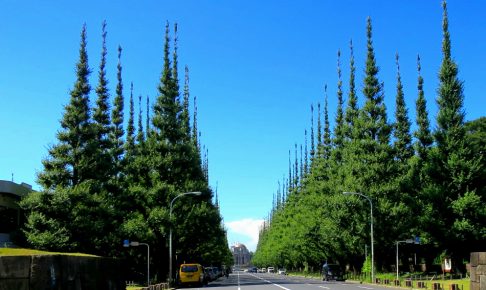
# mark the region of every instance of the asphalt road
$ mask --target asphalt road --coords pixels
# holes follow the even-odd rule
[[[391,289],[388,287],[381,287],[377,285],[373,285],[354,283],[349,282],[329,281],[328,282],[315,279],[264,273],[251,273],[238,272],[230,274],[229,278],[223,277],[210,283],[202,288],[183,288],[186,289],[199,289],[218,288],[214,290],[301,290],[370,290]]]

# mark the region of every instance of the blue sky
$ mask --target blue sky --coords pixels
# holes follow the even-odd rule
[[[230,244],[240,242],[255,250],[259,225],[270,210],[279,180],[288,175],[288,151],[304,141],[304,130],[310,128],[310,104],[324,103],[324,84],[328,85],[330,119],[335,117],[337,76],[336,72],[337,50],[341,48],[344,91],[348,91],[349,65],[349,40],[354,43],[357,72],[357,90],[361,91],[366,47],[366,17],[371,16],[373,23],[373,38],[380,78],[385,84],[385,95],[389,120],[393,121],[396,78],[395,53],[400,53],[400,67],[410,119],[414,120],[417,76],[416,65],[417,53],[421,56],[425,90],[431,121],[435,126],[437,75],[441,59],[442,17],[441,0],[385,1],[325,1],[248,0],[112,1],[26,1],[0,0],[0,122],[2,137],[0,144],[0,179],[11,180],[32,184],[36,188],[36,172],[42,170],[41,161],[47,154],[47,147],[56,142],[55,134],[75,78],[74,69],[78,57],[79,37],[83,23],[87,24],[89,63],[92,69],[91,84],[95,87],[101,47],[101,22],[107,20],[108,76],[113,97],[116,80],[116,47],[123,46],[122,60],[125,97],[129,97],[129,83],[134,82],[134,95],[149,96],[153,103],[162,67],[163,34],[166,21],[179,24],[179,64],[189,66],[191,95],[198,99],[198,122],[203,144],[209,149],[210,184],[217,190]],[[452,0],[448,4],[453,56],[459,66],[461,79],[465,81],[465,103],[466,119],[471,120],[485,115],[486,67],[486,4],[479,0]]]

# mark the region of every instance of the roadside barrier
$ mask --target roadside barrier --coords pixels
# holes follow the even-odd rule
[[[161,284],[157,284],[151,285],[147,287],[142,288],[142,290],[165,290],[169,289],[169,284],[167,283],[159,283]]]

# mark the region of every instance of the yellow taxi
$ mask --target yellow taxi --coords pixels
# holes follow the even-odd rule
[[[178,282],[181,284],[196,284],[199,286],[203,286],[204,282],[204,271],[203,267],[199,264],[195,263],[191,264],[183,264],[180,266],[179,273],[179,277]]]

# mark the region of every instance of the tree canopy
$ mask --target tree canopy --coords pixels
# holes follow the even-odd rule
[[[168,22],[165,31],[163,57],[164,63],[152,111],[147,97],[146,125],[143,129],[141,96],[139,99],[138,132],[135,127],[134,96],[134,84],[130,86],[129,111],[126,131],[124,127],[124,100],[121,57],[122,47],[118,48],[117,80],[114,99],[110,98],[107,75],[106,22],[102,24],[102,44],[95,106],[90,105],[91,89],[89,78],[91,71],[88,65],[86,24],[82,29],[75,83],[70,93],[70,101],[65,107],[57,136],[58,142],[49,148],[47,157],[43,161],[44,169],[37,175],[43,190],[30,194],[20,203],[26,214],[26,223],[23,229],[28,246],[40,249],[59,251],[75,251],[107,256],[123,257],[132,262],[133,273],[142,272],[136,267],[143,268],[145,256],[135,249],[123,248],[123,239],[151,244],[151,261],[154,278],[163,282],[168,272],[168,233],[171,228],[173,232],[173,244],[177,254],[176,266],[184,261],[198,262],[204,265],[229,265],[233,263],[219,209],[213,198],[213,190],[209,185],[208,174],[199,149],[196,115],[190,120],[188,71],[187,66],[185,72],[184,99],[180,100],[177,52],[177,24],[174,28],[174,42],[170,38],[170,27]],[[200,191],[200,196],[185,196],[175,202],[170,213],[171,202],[182,193]]]
[[[395,241],[420,237],[422,244],[408,247],[401,254],[402,263],[408,263],[407,257],[413,253],[423,262],[430,266],[438,257],[451,256],[458,271],[465,271],[464,261],[468,259],[471,251],[484,250],[486,243],[485,207],[486,187],[484,151],[486,130],[484,117],[465,123],[463,83],[458,77],[458,67],[452,58],[446,1],[443,5],[443,23],[442,64],[439,72],[437,128],[431,129],[423,88],[424,80],[421,76],[420,57],[417,58],[418,76],[416,106],[416,127],[412,126],[405,103],[398,53],[396,57],[397,68],[394,121],[389,122],[384,101],[385,97],[373,46],[371,18],[366,19],[366,55],[363,84],[356,86],[353,42],[350,46],[350,70],[347,107],[343,109],[340,57],[338,52],[337,114],[332,142],[314,139],[312,126],[310,144],[318,143],[317,153],[330,149],[330,154],[315,154],[310,160],[309,169],[302,177],[289,173],[289,183],[298,185],[278,190],[279,194],[288,197],[272,210],[269,218],[261,229],[259,242],[252,262],[258,266],[274,266],[317,271],[325,261],[347,265],[354,271],[367,271],[365,252],[370,240],[370,205],[367,200],[356,195],[343,195],[343,191],[361,193],[373,202],[375,264],[378,270],[390,271],[395,262]],[[362,87],[363,106],[359,108],[356,87]],[[327,120],[327,107],[323,116]],[[312,125],[315,117],[312,110]]]

